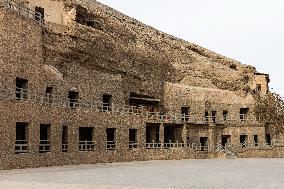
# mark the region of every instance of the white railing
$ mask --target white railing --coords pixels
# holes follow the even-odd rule
[[[248,119],[248,115],[246,114],[240,114],[240,120],[243,121],[247,121]]]
[[[187,147],[185,143],[184,142],[180,142],[177,140],[176,142],[172,142],[170,139],[169,142],[165,143],[164,144],[164,149],[177,148],[182,148]]]
[[[28,141],[26,140],[16,140],[15,145],[15,152],[16,154],[21,153],[27,153],[28,151]]]
[[[161,149],[162,147],[162,146],[161,142],[158,142],[152,141],[152,143],[146,143],[146,149]]]
[[[79,151],[94,151],[94,141],[79,141]]]
[[[271,141],[271,145],[276,146],[284,146],[284,139],[282,138],[278,139],[272,139]]]
[[[0,2],[0,6],[6,7],[5,8],[13,11],[23,16],[33,20],[39,23],[43,24],[45,22],[44,19],[44,15],[43,15],[40,13],[30,9],[27,7],[12,0],[3,0]]]
[[[28,89],[20,88],[16,88],[16,100],[22,100],[20,101],[28,100],[28,97],[29,93]]]
[[[107,141],[106,148],[108,150],[115,150],[116,148],[116,141]]]
[[[67,152],[68,150],[68,142],[62,142],[62,152]]]
[[[169,114],[163,115],[159,112],[147,112],[143,106],[139,106],[119,105],[112,104],[108,106],[100,101],[94,101],[79,99],[74,99],[64,98],[61,96],[55,94],[51,94],[41,93],[21,88],[16,88],[16,94],[14,95],[9,92],[4,91],[0,91],[0,99],[8,99],[6,100],[15,99],[18,101],[26,101],[38,103],[55,107],[62,107],[66,108],[77,109],[90,110],[96,112],[105,112],[115,114],[130,114],[141,115],[147,122],[160,123],[171,123],[182,124],[187,123],[202,124],[206,124],[213,123],[211,116],[203,117],[199,115],[195,115],[175,114]],[[231,117],[227,116],[225,122],[223,117],[215,117],[215,124],[219,124],[232,123],[232,127],[235,124],[244,122],[245,123],[252,123],[258,125],[256,119],[251,119],[247,116],[242,116],[246,122],[240,120],[240,117]]]
[[[135,141],[129,141],[129,150],[132,150],[138,148],[138,143]]]
[[[42,153],[50,152],[51,149],[50,140],[40,140],[39,148],[39,152]]]

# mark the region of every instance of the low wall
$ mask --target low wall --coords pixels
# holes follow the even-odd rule
[[[272,148],[266,149],[248,149],[237,153],[237,157],[240,158],[284,158],[284,146],[273,146]]]

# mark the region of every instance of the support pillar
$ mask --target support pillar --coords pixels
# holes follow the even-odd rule
[[[161,123],[160,127],[159,125],[159,138],[161,145],[162,150],[164,147],[164,123]]]
[[[183,143],[184,141],[185,146],[187,146],[187,140],[188,134],[187,127],[186,123],[184,124],[183,125],[182,137]]]

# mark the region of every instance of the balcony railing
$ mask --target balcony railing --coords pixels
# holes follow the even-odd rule
[[[108,150],[116,150],[116,141],[107,141],[106,148]]]
[[[162,147],[161,142],[158,142],[152,141],[152,143],[146,143],[146,149],[161,149]]]
[[[176,142],[172,142],[170,139],[169,142],[165,143],[164,144],[164,149],[178,148],[182,148],[186,147],[186,144],[184,142],[180,142],[177,140]]]
[[[40,140],[39,148],[39,152],[42,153],[50,152],[51,149],[50,140]]]
[[[130,141],[129,144],[129,150],[132,150],[138,148],[138,144],[137,141]]]
[[[94,141],[79,141],[79,151],[94,151]]]
[[[16,140],[15,145],[15,152],[16,154],[23,153],[28,153],[28,141],[26,140]]]
[[[28,99],[29,92],[28,89],[20,88],[16,88],[16,100],[23,101]]]
[[[62,152],[67,152],[68,150],[68,142],[62,142]]]
[[[74,99],[64,98],[61,96],[55,94],[49,95],[51,94],[41,93],[22,88],[16,88],[15,96],[10,92],[0,91],[0,99],[8,99],[6,100],[15,99],[18,101],[29,102],[33,102],[38,103],[43,105],[47,105],[55,107],[60,107],[74,109],[90,110],[96,112],[103,112],[115,114],[128,114],[139,115],[143,117],[147,122],[160,123],[168,123],[183,124],[187,123],[198,124],[212,124],[241,123],[245,123],[258,124],[255,118],[250,117],[247,115],[242,114],[238,116],[234,117],[230,116],[226,116],[226,120],[223,116],[218,117],[218,116],[212,118],[211,116],[190,115],[180,114],[168,114],[164,115],[159,112],[147,112],[143,106],[133,106],[125,105],[105,104],[100,101],[94,101],[79,99]]]
[[[240,114],[240,120],[243,122],[248,120],[248,115],[246,114]]]

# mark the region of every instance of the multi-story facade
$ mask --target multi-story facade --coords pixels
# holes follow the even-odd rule
[[[258,122],[254,115],[255,94],[265,95],[268,90],[269,77],[265,74],[260,74],[252,67],[227,58],[193,44],[175,38],[145,25],[97,2],[80,1],[76,2],[68,1],[2,0],[0,7],[0,65],[1,116],[0,131],[0,169],[88,163],[159,159],[201,158],[216,157],[225,147],[244,148],[250,145],[257,146],[270,144],[272,136],[264,124]]]

